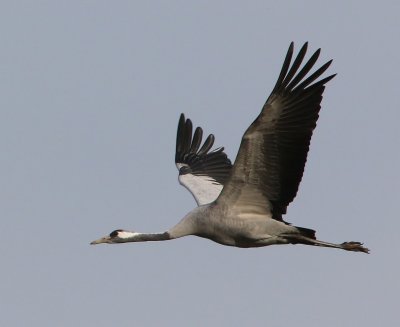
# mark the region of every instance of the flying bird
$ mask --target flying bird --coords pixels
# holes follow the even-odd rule
[[[361,242],[345,242],[337,244],[318,240],[313,229],[294,226],[282,219],[288,206],[296,196],[303,174],[312,134],[319,116],[325,84],[331,80],[336,74],[320,78],[330,65],[332,59],[311,73],[320,53],[320,48],[302,65],[309,44],[304,44],[292,63],[294,46],[293,41],[289,47],[276,83],[271,93],[258,116],[243,135],[237,156],[233,166],[222,147],[212,150],[215,139],[211,133],[202,144],[203,128],[197,127],[194,132],[192,122],[182,114],[179,120],[177,135],[175,160],[179,173],[179,182],[191,192],[198,205],[177,224],[165,232],[157,233],[142,233],[118,229],[90,244],[104,243],[115,244],[130,242],[161,241],[171,240],[190,235],[206,238],[224,245],[244,248],[265,246],[279,244],[300,244],[341,249],[351,251],[369,253]]]

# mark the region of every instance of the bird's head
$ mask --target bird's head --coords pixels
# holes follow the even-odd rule
[[[111,244],[124,243],[128,240],[132,240],[139,233],[136,233],[131,231],[127,231],[122,229],[117,229],[112,232],[108,235],[106,236],[93,241],[89,244],[94,245],[104,243]]]

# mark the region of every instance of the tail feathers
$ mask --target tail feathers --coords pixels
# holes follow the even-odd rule
[[[315,233],[316,235],[316,231],[311,229],[301,227],[297,227],[296,225],[296,228],[300,231],[301,235],[314,240],[316,239]]]

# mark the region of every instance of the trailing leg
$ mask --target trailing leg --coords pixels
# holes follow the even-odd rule
[[[363,243],[351,241],[349,242],[344,242],[340,244],[331,243],[322,241],[300,235],[299,236],[291,237],[290,239],[290,243],[297,244],[303,244],[308,245],[325,247],[341,249],[348,251],[358,252],[369,253],[369,249],[363,246]]]

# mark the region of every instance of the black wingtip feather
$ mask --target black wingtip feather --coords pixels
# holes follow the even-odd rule
[[[192,137],[193,126],[191,121],[181,114],[178,125],[177,134],[177,138],[175,160],[176,163],[184,164],[190,167],[190,172],[195,175],[208,175],[219,183],[223,184],[229,176],[232,165],[229,159],[225,153],[223,147],[215,149],[210,152],[215,140],[215,138],[213,134],[208,135],[202,146],[200,147],[202,141],[203,131],[201,127],[197,127]]]
[[[292,90],[294,91],[297,89],[303,89],[310,85],[313,82],[323,74],[328,68],[331,65],[332,61],[331,59],[330,61],[329,61],[323,65],[294,89]],[[320,83],[321,81],[318,82],[319,84],[317,85],[324,85]],[[328,82],[324,80],[326,79],[324,79],[322,81],[325,81],[324,83]]]
[[[287,85],[291,80],[296,73],[302,62],[304,58],[307,51],[308,43],[305,43],[300,50],[293,63],[292,66],[289,71],[285,77],[283,82],[282,83],[281,87],[285,88]]]
[[[206,155],[213,145],[215,140],[215,136],[212,134],[210,134],[205,141],[203,145],[200,149],[197,154],[200,156]]]
[[[281,85],[285,78],[289,69],[291,61],[293,55],[294,47],[294,42],[291,42],[290,46],[289,47],[280,72],[279,76],[275,85],[273,89],[272,93],[275,93]]]
[[[288,87],[282,86],[284,87],[288,90],[292,90],[309,72],[317,61],[320,54],[320,49],[314,52],[314,53],[306,63],[300,71],[287,86]]]
[[[202,129],[203,128],[197,127],[193,136],[192,143],[192,144],[189,151],[192,152],[197,152],[201,144],[203,132]]]

